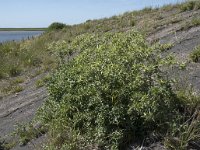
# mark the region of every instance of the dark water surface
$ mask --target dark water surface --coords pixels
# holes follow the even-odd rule
[[[41,35],[44,31],[0,31],[0,43],[10,41],[19,41],[21,40],[30,38]]]

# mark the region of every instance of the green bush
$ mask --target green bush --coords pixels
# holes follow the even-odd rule
[[[48,28],[48,31],[56,30],[60,30],[64,28],[65,26],[66,28],[66,24],[61,23],[57,22],[52,23]]]
[[[193,62],[198,62],[200,57],[200,46],[199,46],[197,47],[196,47],[190,55],[190,59],[191,58]]]
[[[133,140],[137,140],[154,132],[160,132],[167,127],[168,122],[172,120],[174,114],[175,102],[175,95],[171,89],[170,82],[165,79],[160,68],[164,61],[159,55],[160,51],[147,45],[141,35],[134,31],[126,33],[110,33],[103,36],[97,35],[86,35],[80,36],[71,44],[71,48],[82,51],[80,55],[67,64],[62,66],[56,74],[51,78],[48,88],[50,98],[39,112],[39,120],[48,126],[52,137],[51,146],[52,148],[52,142],[57,149],[92,149],[96,148],[105,149],[123,149],[127,144]]]

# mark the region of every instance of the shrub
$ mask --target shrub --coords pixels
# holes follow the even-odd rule
[[[198,62],[200,57],[200,46],[199,46],[197,47],[196,47],[190,55],[190,59],[191,58],[193,62]]]
[[[56,30],[60,30],[64,28],[65,26],[66,28],[66,25],[62,23],[56,22],[52,23],[48,28],[48,31]]]
[[[170,85],[170,81],[166,80],[160,69],[163,63],[164,59],[159,56],[160,51],[152,47],[148,47],[141,35],[134,31],[126,33],[110,33],[103,36],[97,35],[86,35],[80,36],[70,45],[77,50],[82,50],[81,54],[67,64],[63,65],[51,79],[48,88],[50,98],[39,112],[39,120],[49,127],[50,132],[52,136],[52,142],[56,148],[60,149],[64,148],[69,149],[92,149],[96,148],[107,149],[123,149],[130,142],[148,135],[153,132],[166,131],[160,129],[165,129],[169,121],[173,118],[175,105],[175,96]]]

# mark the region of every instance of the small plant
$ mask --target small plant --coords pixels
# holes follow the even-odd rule
[[[44,86],[45,82],[44,84],[43,80],[37,80],[36,83],[35,83],[37,88],[39,88],[43,86]]]
[[[48,75],[45,76],[45,77],[36,81],[36,87],[38,88],[43,86],[50,80],[50,76]]]
[[[4,88],[1,89],[1,92],[5,94],[16,93],[23,91],[24,89],[22,86],[9,84],[9,85],[4,87]]]
[[[32,123],[27,123],[29,124],[18,124],[14,132],[13,131],[13,136],[15,136],[20,140],[18,141],[20,145],[25,145],[30,141],[35,138],[39,137],[40,136],[46,132],[46,129],[42,127],[39,126],[39,127],[34,126]]]
[[[24,90],[24,88],[23,87],[18,85],[19,86],[14,86],[12,90],[13,93],[18,93]]]
[[[199,131],[200,125],[200,114],[198,108],[190,118],[186,117],[187,118],[189,118],[182,124],[174,124],[173,131],[170,135],[165,138],[165,143],[164,141],[165,147],[166,147],[172,150],[185,150],[190,148],[195,149],[199,149],[200,147],[198,144],[194,144],[200,140],[200,129]],[[181,120],[180,122],[182,122]]]
[[[9,75],[12,77],[18,76],[21,72],[21,69],[17,66],[10,66],[9,71]]]
[[[200,24],[200,18],[193,18],[192,21],[192,26],[199,26]]]
[[[0,150],[4,150],[5,149],[4,144],[4,142],[1,138],[0,136]]]
[[[10,141],[9,143],[5,142],[5,140],[0,137],[0,150],[9,150],[13,148],[16,144],[14,141]]]
[[[175,45],[171,43],[167,43],[165,44],[160,44],[159,47],[161,51],[164,51],[169,50]]]
[[[198,62],[200,58],[200,46],[199,46],[197,47],[196,47],[190,55],[190,59],[191,58],[193,62]]]
[[[24,82],[24,78],[20,77],[17,78],[12,81],[12,84],[16,84],[23,83]]]

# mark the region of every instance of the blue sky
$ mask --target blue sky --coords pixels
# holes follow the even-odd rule
[[[46,27],[53,22],[62,22],[68,24],[77,24],[85,21],[89,19],[96,19],[100,18],[109,17],[115,15],[121,14],[128,11],[141,9],[147,6],[161,6],[165,4],[171,3],[175,3],[178,1],[184,1],[182,0],[0,0],[0,28],[7,27]]]

